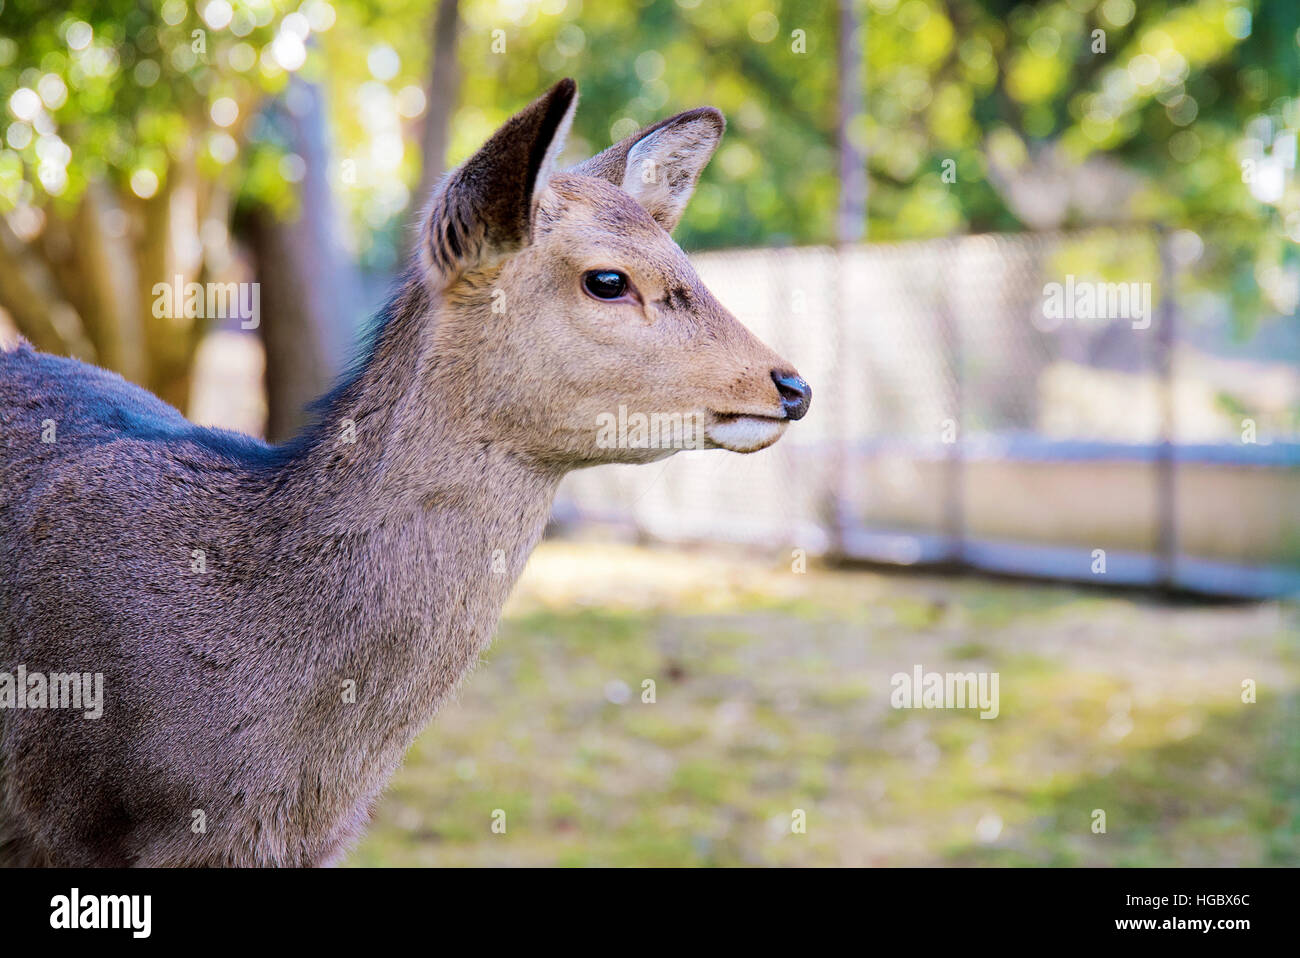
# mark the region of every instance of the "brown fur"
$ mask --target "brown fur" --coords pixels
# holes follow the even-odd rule
[[[570,469],[602,462],[649,460],[671,451],[600,448],[595,419],[618,408],[706,414],[721,446],[732,444],[736,414],[756,415],[740,448],[774,442],[786,422],[773,371],[791,371],[716,302],[668,235],[722,129],[717,111],[694,111],[650,129],[684,127],[662,141],[667,183],[644,208],[619,186],[629,151],[622,143],[581,171],[556,174],[551,167],[577,94],[566,80],[513,119],[441,186],[432,201],[417,265],[384,313],[373,347],[354,375],[322,402],[317,423],[290,445],[273,448],[243,436],[192,426],[175,410],[109,372],[20,347],[0,354],[0,670],[103,672],[105,713],[99,721],[61,710],[0,710],[0,863],[34,865],[314,865],[336,861],[360,832],[372,804],[408,746],[487,645],[507,594],[542,532],[559,479]],[[581,289],[585,269],[625,270],[638,293],[632,303],[599,302]],[[41,442],[42,423],[57,423],[57,442]],[[206,571],[191,570],[195,549],[204,550]],[[356,682],[356,702],[344,702],[348,682]]]

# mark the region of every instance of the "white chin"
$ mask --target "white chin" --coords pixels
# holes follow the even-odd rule
[[[707,439],[713,446],[743,453],[758,451],[770,445],[780,438],[788,424],[787,420],[750,416],[735,416],[716,419],[708,425],[705,431]]]

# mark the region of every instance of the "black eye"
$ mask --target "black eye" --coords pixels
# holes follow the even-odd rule
[[[583,278],[584,286],[588,293],[599,299],[610,300],[617,299],[624,295],[628,287],[628,279],[626,275],[620,272],[612,270],[594,270],[586,272]]]

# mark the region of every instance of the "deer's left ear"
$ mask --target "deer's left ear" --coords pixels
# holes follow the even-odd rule
[[[679,114],[638,132],[574,168],[573,172],[602,178],[619,186],[636,199],[666,231],[671,232],[678,223],[693,192],[703,169],[717,148],[725,128],[725,120],[719,111],[709,106]]]

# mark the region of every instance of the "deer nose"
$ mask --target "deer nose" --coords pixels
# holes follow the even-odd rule
[[[782,406],[788,420],[800,420],[807,412],[811,402],[811,386],[797,374],[772,370],[771,376],[780,394]]]

